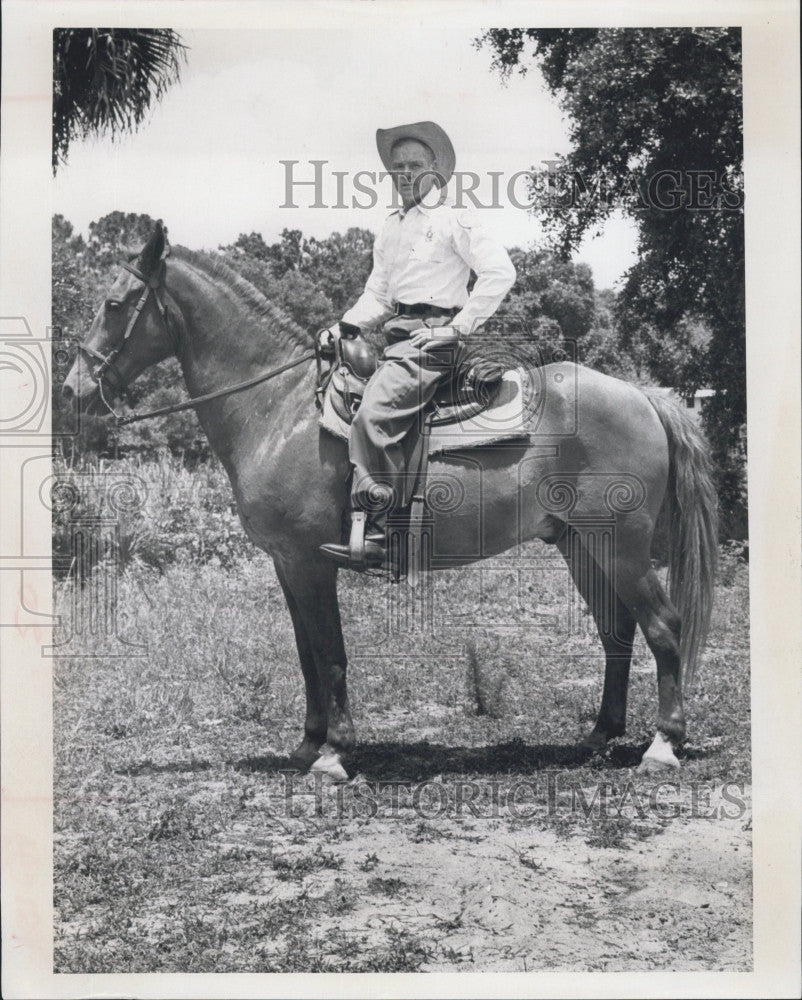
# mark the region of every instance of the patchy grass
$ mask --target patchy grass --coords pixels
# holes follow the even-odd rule
[[[368,892],[381,894],[391,897],[399,896],[404,890],[407,884],[399,878],[386,878],[376,877],[369,880],[367,887]]]
[[[432,782],[432,795],[423,798],[424,817],[402,795],[393,817],[361,808],[356,788],[318,791],[310,778],[299,779],[289,812],[282,766],[300,737],[304,692],[288,613],[272,568],[265,558],[238,559],[231,568],[178,560],[157,570],[134,558],[117,578],[117,633],[76,637],[54,666],[56,972],[237,971],[409,971],[470,965],[476,952],[467,922],[441,907],[429,918],[414,860],[404,869],[397,858],[439,851],[442,858],[466,857],[459,877],[472,875],[471,849],[484,849],[497,837],[554,837],[577,854],[595,850],[600,858],[637,853],[672,822],[628,811],[599,815],[561,807],[574,793],[608,782],[648,797],[653,779],[632,772],[653,733],[657,692],[653,659],[638,638],[630,685],[628,734],[603,758],[589,758],[575,748],[593,723],[601,694],[603,661],[598,640],[560,559],[537,542],[514,558],[442,574],[433,581],[434,630],[397,632],[391,626],[405,589],[344,573],[341,590],[350,665],[350,691],[360,742],[350,766],[365,782]],[[732,552],[723,562],[711,636],[694,691],[688,693],[689,739],[683,753],[682,784],[750,781],[747,570]],[[558,780],[557,812],[489,817],[493,795],[504,797],[523,780],[550,780]],[[500,850],[517,878],[541,880],[550,860],[534,840],[518,857]],[[69,638],[72,602],[86,600],[67,579],[57,589],[58,610],[66,617],[61,638]],[[590,929],[603,909],[575,911],[580,926]],[[456,801],[457,779],[476,790]],[[685,944],[667,946],[665,964]],[[601,957],[597,967],[618,967]],[[425,914],[408,925],[412,911]]]
[[[343,861],[318,847],[315,853],[293,857],[279,856],[274,858],[273,867],[279,881],[303,881],[306,876],[324,869],[338,870],[342,867]]]

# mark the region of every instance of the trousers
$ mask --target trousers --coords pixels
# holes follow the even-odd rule
[[[463,348],[459,345],[445,346],[425,351],[413,347],[407,339],[389,345],[383,353],[381,364],[369,382],[351,427],[349,443],[349,456],[353,469],[351,496],[352,509],[365,511],[375,523],[390,511],[406,506],[410,501],[416,473],[407,471],[423,425],[423,413],[441,383],[452,377],[462,358]]]

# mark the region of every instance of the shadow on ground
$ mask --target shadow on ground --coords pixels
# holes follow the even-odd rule
[[[627,768],[638,765],[648,744],[613,746],[606,758],[595,757],[591,752],[576,745],[561,745],[551,744],[529,745],[519,740],[481,747],[451,747],[424,741],[414,742],[387,741],[360,745],[344,762],[350,777],[358,774],[367,779],[391,781],[421,781],[446,773],[463,774],[503,774],[585,766],[592,762],[601,767]],[[237,770],[257,772],[277,772],[293,769],[288,756],[269,755],[246,758],[231,763]]]
[[[386,780],[422,780],[446,773],[503,774],[585,766],[593,760],[597,763],[621,767],[631,767],[639,763],[645,747],[618,746],[613,748],[605,761],[578,745],[541,744],[533,746],[518,740],[505,743],[480,747],[450,747],[423,741],[413,743],[385,742],[360,746],[349,758],[346,766],[350,773],[352,768],[367,778]]]
[[[360,745],[344,762],[350,778],[358,774],[367,779],[394,781],[422,781],[445,773],[462,774],[511,774],[560,768],[567,769],[589,766],[597,768],[623,769],[638,766],[649,743],[634,745],[619,744],[612,746],[604,758],[576,745],[543,744],[529,745],[519,740],[481,747],[449,747],[424,740],[415,742],[385,741]],[[213,768],[212,762],[199,760],[159,763],[146,760],[115,770],[120,774],[136,777],[150,774],[203,772]],[[288,755],[267,754],[225,762],[240,772],[277,773],[298,770]],[[715,749],[688,746],[677,751],[681,760],[703,760],[717,755]]]

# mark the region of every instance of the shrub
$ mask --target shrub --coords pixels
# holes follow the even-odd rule
[[[162,570],[175,563],[213,563],[228,569],[257,552],[243,532],[226,474],[217,462],[201,464],[191,471],[176,458],[164,453],[160,461],[143,461],[136,458],[71,465],[57,463],[53,499],[53,547],[56,572],[61,576],[76,556],[76,529],[82,525],[97,541],[84,550],[84,572],[100,562],[110,560],[122,568],[134,563]]]

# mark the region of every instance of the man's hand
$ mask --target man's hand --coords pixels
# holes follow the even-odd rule
[[[317,335],[319,348],[324,353],[333,353],[334,349],[334,343],[336,336],[339,336],[339,322],[328,329],[321,329]]]
[[[317,334],[318,342],[320,349],[323,353],[332,353],[334,349],[334,342],[339,337],[343,337],[349,339],[357,337],[361,331],[359,327],[340,321],[327,329],[323,329]]]
[[[453,347],[459,343],[459,330],[452,326],[428,327],[424,326],[410,334],[409,341],[412,346],[423,351],[429,351],[444,347]]]

